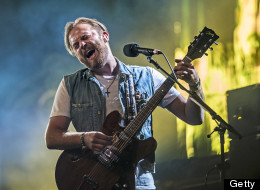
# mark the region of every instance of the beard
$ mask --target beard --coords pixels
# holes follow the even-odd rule
[[[100,44],[100,42],[96,42],[96,44],[89,44],[90,47],[95,49],[95,53],[99,53],[98,54],[93,60],[89,60],[84,57],[84,59],[80,60],[80,62],[91,70],[94,70],[102,68],[105,64],[108,56],[109,51],[107,46],[106,45],[102,40]]]

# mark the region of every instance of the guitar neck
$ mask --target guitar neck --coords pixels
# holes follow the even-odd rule
[[[186,55],[183,59],[182,61],[185,63],[189,63],[193,60],[191,58]]]

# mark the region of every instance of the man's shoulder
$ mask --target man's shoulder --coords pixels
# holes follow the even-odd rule
[[[69,86],[73,85],[72,86],[76,83],[80,81],[82,81],[82,79],[87,79],[89,76],[89,70],[88,68],[85,68],[78,70],[75,72],[64,76],[64,80],[67,87],[69,84]]]

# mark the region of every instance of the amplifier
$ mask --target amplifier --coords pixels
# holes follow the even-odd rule
[[[260,119],[260,84],[257,84],[249,86],[233,90],[230,90],[226,92],[227,98],[227,105],[228,121],[231,126],[239,132],[242,136],[246,136],[255,135],[259,133]],[[231,138],[234,137],[231,133],[230,135]]]

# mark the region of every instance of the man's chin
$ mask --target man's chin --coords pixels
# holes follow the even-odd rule
[[[87,61],[89,62],[83,61],[85,62],[81,61],[81,63],[91,70],[95,70],[100,69],[104,66],[104,62],[100,60],[98,61],[92,61],[94,62],[90,61],[92,62]]]
[[[99,61],[101,62],[96,62],[96,64],[92,65],[94,66],[91,68],[95,70],[100,69],[104,67],[104,61]]]

